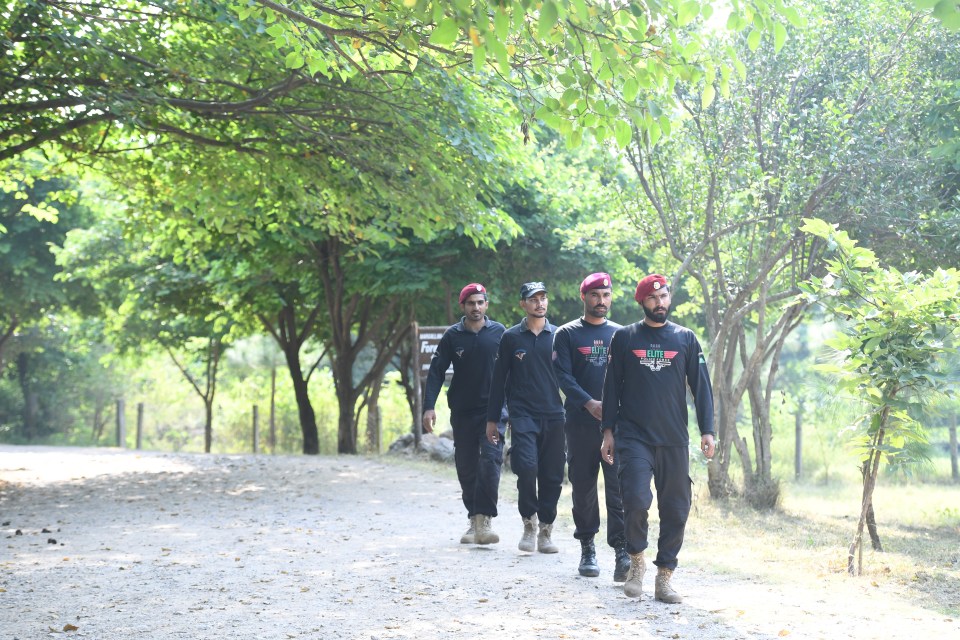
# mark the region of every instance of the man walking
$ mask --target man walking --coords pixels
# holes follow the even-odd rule
[[[601,465],[602,434],[600,428],[602,390],[611,338],[620,325],[607,319],[612,297],[612,284],[609,274],[601,272],[588,275],[580,284],[580,296],[583,303],[583,316],[559,327],[554,340],[554,362],[558,380],[565,397],[566,421],[564,427],[566,439],[568,478],[572,487],[572,512],[575,525],[574,537],[581,543],[581,558],[578,571],[581,576],[594,577],[600,574],[594,539],[600,528],[600,511],[598,495],[598,473],[603,470],[607,522],[606,541],[615,551],[614,582],[625,582],[630,565],[624,534],[624,519],[616,464]]]
[[[486,430],[489,441],[495,444],[502,442],[502,434],[497,427],[497,419],[505,398],[510,418],[512,439],[511,466],[517,476],[518,506],[524,528],[518,548],[526,552],[556,553],[560,550],[551,539],[553,524],[557,514],[557,504],[561,493],[564,468],[564,438],[563,433],[564,411],[552,362],[555,327],[546,318],[548,303],[546,288],[542,282],[529,282],[522,285],[520,292],[520,305],[526,317],[518,324],[505,331],[499,346],[487,408]]]
[[[499,537],[492,528],[491,519],[497,516],[498,491],[502,464],[502,438],[493,443],[486,438],[486,415],[490,385],[498,346],[506,327],[485,316],[489,304],[485,287],[478,283],[470,283],[460,291],[459,302],[464,315],[460,321],[445,331],[432,358],[424,390],[422,423],[425,433],[432,433],[436,420],[435,405],[449,365],[453,363],[453,377],[447,394],[454,439],[455,466],[470,524],[460,540],[461,544],[491,544],[499,542]],[[495,420],[494,427],[501,435],[505,429],[505,420],[501,412]]]
[[[689,472],[686,390],[689,386],[694,401],[701,438],[700,447],[708,459],[715,451],[712,390],[705,358],[693,332],[667,320],[671,303],[671,295],[665,276],[652,274],[639,281],[634,297],[645,312],[643,320],[617,330],[612,339],[602,401],[603,456],[606,463],[613,464],[615,448],[619,463],[619,476],[625,519],[625,532],[631,565],[623,591],[629,597],[641,597],[643,576],[646,568],[643,552],[648,546],[648,512],[652,502],[651,479],[656,487],[660,520],[660,531],[656,559],[655,600],[677,604],[683,600],[670,583],[677,561],[691,504],[691,484]]]

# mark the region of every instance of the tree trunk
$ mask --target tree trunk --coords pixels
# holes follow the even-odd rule
[[[848,572],[852,575],[862,575],[863,531],[868,519],[868,514],[872,506],[872,499],[879,469],[880,457],[880,448],[883,444],[884,434],[884,428],[890,408],[888,404],[882,411],[880,425],[872,443],[868,457],[863,466],[863,488],[860,515],[855,535],[849,549],[848,560]],[[879,536],[876,543],[879,544]]]
[[[22,429],[21,434],[28,442],[33,440],[37,435],[39,412],[39,397],[31,384],[30,359],[29,353],[21,352],[17,355],[16,362],[18,382],[24,402],[22,417]]]
[[[883,551],[882,545],[879,536],[872,499],[871,496],[871,501],[868,506],[866,522],[868,533],[871,539],[872,547],[875,551]]]
[[[205,397],[204,400],[205,417],[204,428],[204,452],[210,454],[212,449],[212,432],[213,410],[213,399],[212,395],[209,397]]]
[[[9,326],[0,334],[0,374],[2,374],[4,367],[4,360],[5,348],[9,340],[13,335],[19,324],[17,317],[15,316],[11,318]]]
[[[315,320],[319,311],[319,306],[314,307],[303,322],[302,327],[298,326],[296,310],[289,306],[283,306],[278,310],[276,326],[267,316],[259,315],[262,324],[274,338],[282,351],[294,389],[295,400],[297,404],[299,421],[301,429],[303,453],[309,455],[319,455],[319,440],[315,414],[308,394],[308,381],[303,372],[300,361],[300,350],[313,329]]]
[[[339,414],[338,419],[338,431],[337,450],[339,454],[357,454],[357,426],[354,417],[357,395],[352,388],[341,391],[338,384],[337,394]]]
[[[379,397],[382,387],[383,380],[382,376],[374,381],[369,390],[367,401],[367,448],[368,452],[378,454],[381,452],[381,436],[382,418],[379,403]]]
[[[315,414],[309,396],[307,382],[304,377],[299,360],[299,347],[289,344],[285,346],[284,353],[294,390],[295,399],[297,406],[303,441],[303,453],[309,455],[319,455],[319,440]]]
[[[269,429],[268,442],[271,453],[276,453],[277,436],[276,429],[276,366],[271,365],[271,387],[270,396],[269,419]]]

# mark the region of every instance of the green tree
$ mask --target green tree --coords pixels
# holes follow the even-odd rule
[[[5,230],[0,236],[0,374],[3,370],[5,349],[17,331],[72,301],[79,302],[83,300],[83,287],[65,287],[55,280],[60,271],[50,248],[62,244],[69,229],[86,224],[91,217],[89,211],[71,199],[67,200],[64,181],[41,181],[30,184],[18,183],[14,192],[0,191],[0,226]]]
[[[311,74],[344,78],[358,75],[385,77],[429,65],[463,72],[482,81],[516,105],[524,140],[535,117],[560,130],[572,146],[578,146],[587,131],[600,140],[614,140],[621,147],[628,143],[635,127],[656,137],[669,128],[673,104],[672,89],[678,80],[705,77],[725,91],[737,62],[731,50],[716,58],[705,54],[703,24],[713,16],[713,4],[696,0],[613,3],[593,0],[531,2],[527,0],[487,1],[388,0],[371,6],[332,0],[313,2],[256,1],[231,4],[243,23],[255,24],[272,36],[290,68],[307,68]],[[734,0],[729,4],[728,29],[746,33],[758,44],[766,35],[779,45],[786,37],[785,21],[800,25],[803,21],[797,10],[780,2]]]
[[[698,307],[680,305],[677,311],[702,323],[708,340],[718,413],[719,450],[709,467],[711,495],[725,496],[735,492],[728,472],[734,451],[741,461],[748,496],[760,506],[775,505],[779,490],[772,473],[770,404],[774,394],[779,358],[787,337],[803,320],[803,307],[792,303],[800,283],[818,267],[824,242],[799,232],[800,219],[813,214],[858,226],[867,238],[880,224],[908,216],[909,207],[936,207],[937,175],[925,171],[903,172],[903,166],[921,167],[930,137],[917,135],[926,111],[940,96],[933,82],[940,69],[929,61],[934,54],[956,59],[958,49],[935,28],[897,4],[829,2],[807,7],[809,29],[797,32],[779,48],[759,46],[748,38],[739,47],[745,74],[730,86],[730,100],[707,100],[709,83],[678,84],[678,100],[688,114],[668,139],[639,138],[626,152],[636,180],[637,205],[630,215],[651,251],[660,250],[657,269],[673,270],[673,283],[701,303]],[[737,425],[743,401],[749,402],[753,452]]]
[[[228,313],[214,298],[206,274],[192,271],[138,243],[134,237],[124,237],[120,221],[105,212],[93,228],[71,231],[63,248],[57,251],[58,264],[64,269],[59,280],[81,283],[95,294],[98,305],[95,313],[105,320],[108,340],[122,353],[140,352],[158,347],[164,350],[204,404],[204,452],[212,451],[214,404],[217,387],[217,372],[234,323]]]
[[[960,333],[960,272],[956,269],[939,269],[929,274],[914,272],[903,273],[891,268],[883,268],[872,251],[861,247],[844,232],[821,220],[806,220],[802,230],[831,243],[831,252],[826,261],[827,273],[813,278],[803,285],[803,301],[821,304],[838,318],[842,328],[828,343],[836,355],[836,362],[819,366],[835,376],[840,390],[848,392],[866,404],[868,410],[853,426],[859,435],[863,489],[857,528],[849,549],[848,571],[852,574],[862,574],[863,528],[870,525],[875,548],[880,548],[873,507],[873,497],[881,462],[894,460],[905,451],[910,443],[927,443],[926,431],[909,410],[947,387],[948,380],[938,366],[945,355],[956,353],[955,339]]]

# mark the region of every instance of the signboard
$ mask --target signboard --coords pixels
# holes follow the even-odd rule
[[[425,381],[428,373],[432,357],[438,347],[441,337],[449,326],[419,326],[417,338],[418,344],[418,357],[417,361],[419,376],[422,384]],[[446,373],[447,382],[452,377],[453,373],[452,363]]]

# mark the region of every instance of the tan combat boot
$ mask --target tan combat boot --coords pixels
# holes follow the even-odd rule
[[[553,524],[547,524],[539,523],[539,532],[537,538],[537,546],[539,552],[549,554],[558,553],[559,549],[551,539]]]
[[[460,540],[460,544],[475,544],[476,542],[475,536],[476,532],[476,516],[471,516],[469,519],[469,527],[467,531],[462,535]]]
[[[636,598],[640,598],[642,594],[642,583],[646,568],[643,552],[635,554],[629,554],[630,560],[630,568],[623,588],[625,596]]]
[[[522,537],[518,545],[519,551],[532,552],[536,550],[536,544],[538,521],[536,514],[528,518],[523,518],[524,529]]]
[[[670,569],[659,567],[655,581],[655,599],[662,602],[672,604],[677,604],[682,602],[682,597],[671,587],[670,582],[673,572],[674,571]]]
[[[475,538],[476,544],[484,545],[489,544],[494,544],[499,542],[499,536],[492,528],[491,519],[490,515],[477,514],[474,518],[476,527]]]

